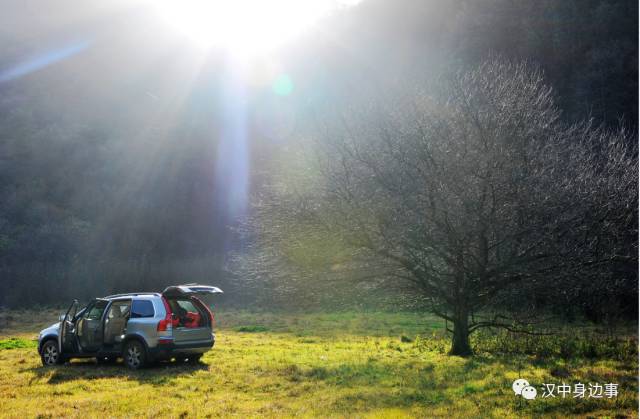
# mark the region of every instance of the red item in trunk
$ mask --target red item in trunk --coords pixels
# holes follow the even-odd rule
[[[184,320],[184,324],[186,328],[195,328],[199,326],[201,317],[200,314],[192,312],[187,312],[186,317]]]

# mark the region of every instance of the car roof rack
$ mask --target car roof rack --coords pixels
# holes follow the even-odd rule
[[[159,296],[162,294],[155,292],[139,292],[137,293],[127,293],[110,295],[102,298],[109,299],[132,296]]]

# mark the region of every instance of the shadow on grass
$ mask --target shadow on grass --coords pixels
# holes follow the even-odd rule
[[[54,384],[69,382],[79,380],[87,380],[107,378],[119,378],[159,386],[170,384],[177,378],[192,375],[199,371],[207,371],[210,365],[200,362],[194,364],[171,362],[154,363],[140,370],[134,371],[130,370],[121,362],[110,364],[98,364],[94,361],[82,360],[67,363],[63,365],[48,367],[41,366],[24,369],[20,371],[36,373],[34,379],[46,379],[47,383]]]

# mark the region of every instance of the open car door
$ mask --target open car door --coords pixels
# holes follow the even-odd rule
[[[216,294],[223,293],[223,291],[217,287],[213,286],[197,284],[190,284],[171,286],[167,287],[162,293],[162,295],[168,298],[184,297],[201,295]]]
[[[60,353],[68,353],[74,351],[74,346],[73,344],[75,335],[75,325],[74,320],[77,313],[78,304],[78,300],[74,300],[61,320],[59,331],[59,340],[58,344]]]
[[[99,350],[103,344],[104,322],[104,316],[106,308],[109,304],[109,300],[99,299],[94,299],[79,317],[76,322],[76,335],[82,352],[95,352]]]

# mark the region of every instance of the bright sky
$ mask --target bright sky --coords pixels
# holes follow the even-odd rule
[[[222,48],[238,56],[252,56],[268,54],[312,26],[317,21],[338,8],[357,4],[360,0],[157,0],[152,3],[165,21],[176,30],[182,33],[202,48]]]

